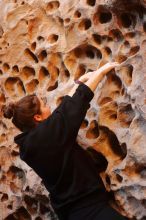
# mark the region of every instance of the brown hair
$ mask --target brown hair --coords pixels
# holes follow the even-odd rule
[[[10,102],[9,104],[2,107],[3,114],[5,118],[9,118],[9,119],[13,117],[12,121],[13,123],[19,130],[24,131],[34,128],[37,124],[37,122],[35,121],[33,116],[36,114],[40,114],[42,113],[40,107],[40,102],[36,94],[30,94],[32,95],[28,95],[22,98],[18,101],[16,102]]]

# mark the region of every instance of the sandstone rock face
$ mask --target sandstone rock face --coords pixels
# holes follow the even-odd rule
[[[1,10],[0,18],[0,105],[13,100],[16,101],[27,94],[36,93],[45,95],[52,110],[56,108],[63,96],[67,94],[72,87],[75,79],[89,71],[95,70],[99,64],[114,60],[121,63],[120,67],[108,74],[97,88],[89,109],[80,129],[77,140],[83,148],[90,146],[104,154],[108,161],[108,168],[101,175],[107,190],[114,190],[116,201],[113,205],[123,214],[135,219],[146,219],[146,101],[146,1],[126,0],[59,0],[54,1],[48,0],[1,0],[0,5]],[[1,116],[0,130],[0,219],[33,219],[38,220],[55,219],[49,200],[48,194],[40,179],[19,157],[19,147],[14,144],[13,137],[19,133],[10,120]]]

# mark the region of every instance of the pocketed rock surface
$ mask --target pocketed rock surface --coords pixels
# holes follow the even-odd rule
[[[108,166],[105,172],[101,174],[102,178],[107,189],[114,191],[116,201],[112,205],[123,214],[134,219],[146,220],[146,7],[146,1],[107,0],[62,0],[58,1],[36,0],[1,0],[0,5],[1,10],[0,17],[0,105],[17,100],[25,95],[34,93],[45,95],[52,111],[59,105],[63,96],[67,94],[74,85],[74,81],[87,72],[96,70],[101,65],[109,61],[117,61],[121,63],[119,67],[107,74],[96,90],[89,109],[78,133],[77,141],[84,148],[90,146],[103,154],[108,159]],[[41,220],[56,219],[49,201],[49,196],[39,177],[19,158],[19,147],[13,141],[13,137],[19,133],[10,120],[5,118],[0,114],[0,125],[0,220],[24,219]]]

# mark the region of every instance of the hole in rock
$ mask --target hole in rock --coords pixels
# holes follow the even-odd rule
[[[13,207],[10,203],[7,207],[7,208],[12,210],[13,208]]]
[[[64,73],[67,78],[71,77],[70,76],[70,73],[66,68],[64,72]]]
[[[102,54],[100,50],[96,49],[96,56],[98,59],[102,59]]]
[[[6,80],[4,86],[5,84],[5,88],[9,94],[13,95],[17,93],[18,96],[19,92],[21,95],[21,93],[25,93],[25,89],[23,83],[19,78],[20,77],[8,77]],[[16,84],[18,89],[16,92]]]
[[[45,204],[40,203],[40,213],[43,214],[44,214],[50,211],[50,209],[44,205]]]
[[[49,202],[49,198],[45,195],[40,194],[36,194],[36,199],[40,202],[47,205]]]
[[[26,49],[25,50],[25,54],[32,60],[36,62],[34,63],[38,63],[38,59],[36,55],[28,48]]]
[[[19,73],[19,69],[17,65],[14,65],[12,68],[13,71],[17,73],[18,71]]]
[[[30,189],[28,185],[25,190],[25,191],[29,191]]]
[[[35,71],[32,67],[26,66],[22,68],[21,75],[24,80],[28,80],[30,77],[35,76]]]
[[[135,172],[138,174],[140,174],[141,178],[146,178],[146,164],[136,164],[136,167]]]
[[[78,26],[80,30],[84,30],[82,31],[87,30],[91,27],[92,24],[90,19],[83,19],[79,24],[79,26]]]
[[[38,201],[34,198],[30,197],[29,195],[25,195],[24,198],[24,200],[27,206],[27,210],[29,210],[32,214],[36,212],[38,207]]]
[[[123,45],[128,48],[130,47],[130,45],[129,41],[126,40]]]
[[[125,85],[130,85],[132,81],[133,67],[132,65],[128,64],[128,65],[121,67],[120,73],[122,76],[123,81],[127,84]]]
[[[57,99],[56,103],[57,107],[61,104],[61,103],[64,97],[65,96],[62,96],[58,98]]]
[[[122,127],[129,127],[131,123],[135,116],[135,113],[131,106],[131,104],[124,103],[120,103],[119,105],[118,112],[118,117],[119,123],[120,123]]]
[[[87,4],[91,6],[95,6],[96,2],[96,0],[87,0]]]
[[[40,36],[39,37],[38,35],[37,40],[43,42],[45,40],[44,37]]]
[[[13,156],[18,156],[19,154],[20,153],[14,150],[11,152],[12,157]]]
[[[28,93],[32,93],[36,90],[39,83],[40,82],[36,79],[32,79],[29,83],[26,84],[26,89]]]
[[[14,215],[16,218],[17,219],[24,219],[27,220],[25,219],[30,220],[32,219],[30,214],[29,213],[24,207],[20,207],[20,208],[16,210]]]
[[[74,80],[76,80],[80,77],[86,72],[86,68],[84,64],[80,64],[77,68],[77,70],[75,72],[74,76]]]
[[[101,44],[102,40],[101,36],[97,34],[93,34],[92,36],[95,43],[99,45]]]
[[[123,34],[122,33],[119,29],[112,29],[111,31],[110,29],[109,36],[111,36],[114,40],[118,41],[122,41],[124,38]]]
[[[80,128],[83,129],[87,127],[89,123],[87,119],[84,119],[82,123]]]
[[[120,181],[120,184],[123,180],[123,177],[121,175],[117,174],[116,173],[116,177],[119,183]]]
[[[52,1],[47,4],[47,9],[49,12],[53,12],[58,9],[60,5],[59,1]]]
[[[110,71],[110,74],[108,76],[108,80],[107,78],[108,84],[112,84],[116,85],[119,90],[121,90],[122,86],[122,82],[120,78],[115,74],[115,70]]]
[[[3,66],[4,71],[8,71],[10,68],[10,67],[8,63],[4,63]]]
[[[75,19],[76,18],[80,18],[81,16],[81,12],[77,10],[74,14]]]
[[[124,159],[125,157],[125,151],[124,153],[123,148],[120,144],[114,132],[107,127],[103,126],[99,126],[99,131],[101,130],[102,132],[105,136],[109,146],[110,149],[111,147],[111,149],[116,155],[120,156],[121,159]]]
[[[1,198],[2,203],[3,202],[8,200],[8,195],[5,193],[4,193]]]
[[[112,14],[107,7],[103,5],[99,5],[99,6],[96,12],[93,17],[93,21],[95,25],[98,25],[98,23],[104,24],[110,22],[112,19]]]
[[[122,13],[121,16],[121,22],[123,27],[125,28],[129,28],[132,24],[132,15],[129,14],[131,13]]]
[[[58,82],[57,80],[54,84],[54,85],[48,87],[47,90],[47,91],[51,91],[56,89],[58,86]]]
[[[113,114],[111,114],[110,117],[110,119],[116,120],[117,118],[117,113]]]
[[[108,47],[104,47],[102,51],[103,55],[103,57],[108,57],[106,58],[112,57],[112,52],[110,48]]]
[[[123,152],[123,159],[126,157],[127,153],[127,147],[126,143],[122,143],[121,146],[121,148]]]
[[[99,121],[104,124],[107,124],[115,122],[115,121],[117,118],[117,110],[118,106],[116,102],[114,101],[110,101],[102,105],[101,106],[99,114]],[[100,100],[104,99],[102,97],[99,100],[100,103]]]
[[[15,179],[16,177],[21,178],[23,178],[25,175],[23,170],[15,166],[11,166],[9,169],[8,173],[6,174],[11,175],[12,175],[12,179]]]
[[[100,50],[99,50],[95,47],[91,45],[82,45],[79,47],[75,48],[73,52],[75,57],[78,58],[86,58],[86,57],[90,59],[94,59],[95,55],[96,55],[97,58],[100,59],[102,58],[102,54],[101,54]]]
[[[57,15],[57,19],[60,24],[63,25],[64,20],[60,17],[58,16]]]
[[[98,10],[99,22],[102,24],[110,22],[112,18],[112,13],[106,8],[102,6],[99,6]]]
[[[49,71],[45,68],[47,67],[42,66],[40,69],[39,74],[39,80],[41,80],[45,78],[45,77],[50,75]]]
[[[46,50],[42,50],[38,56],[39,60],[42,61],[47,57],[47,53]]]
[[[58,41],[59,36],[55,34],[51,34],[48,38],[48,42],[51,44],[52,44]]]
[[[104,48],[107,54],[110,55],[112,54],[112,52],[110,48],[108,47],[106,47]]]
[[[119,53],[117,57],[115,57],[115,61],[121,64],[123,62],[127,60],[127,57],[124,55],[120,54]]]
[[[31,49],[34,50],[36,49],[36,42],[33,42],[31,45]]]
[[[65,23],[69,23],[70,22],[70,18],[66,18],[64,21]]]
[[[38,216],[34,219],[37,220],[41,220],[43,219],[39,216]]]
[[[135,46],[131,48],[129,54],[129,56],[133,56],[134,55],[140,50],[140,46]]]
[[[81,58],[83,56],[84,52],[82,48],[78,47],[74,49],[74,54],[76,58]]]
[[[87,48],[85,51],[87,57],[91,59],[94,59],[95,55],[93,50],[91,49],[93,48]]]
[[[129,32],[125,34],[125,37],[128,38],[133,38],[137,35],[136,34],[135,32]]]
[[[114,100],[110,97],[104,97],[97,103],[101,106],[108,103],[109,102],[113,101]]]
[[[94,121],[91,121],[90,126],[86,134],[86,137],[90,139],[93,139],[98,137],[99,135],[99,131],[98,124],[96,120],[92,120]]]

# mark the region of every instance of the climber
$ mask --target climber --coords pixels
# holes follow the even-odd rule
[[[16,102],[12,102],[7,105],[3,106],[2,110],[5,117],[9,118],[13,117],[12,121],[17,128],[23,132],[14,137],[15,143],[19,145],[20,153],[20,158],[32,168],[41,178],[45,187],[48,191],[50,196],[51,204],[60,220],[122,220],[127,219],[109,205],[109,196],[100,177],[98,169],[89,153],[78,144],[76,140],[79,129],[89,107],[95,91],[99,83],[108,72],[119,65],[117,62],[112,62],[104,65],[95,71],[87,73],[81,76],[68,94],[64,96],[61,102],[55,110],[51,113],[50,108],[44,98],[39,95],[33,94],[27,95]]]

